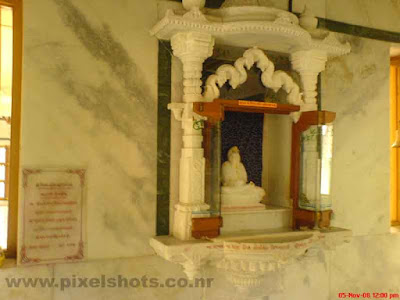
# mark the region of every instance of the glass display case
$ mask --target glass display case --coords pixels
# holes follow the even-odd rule
[[[333,122],[335,118],[335,113],[324,111],[314,111],[303,113],[299,121],[293,125],[292,140],[292,173],[291,194],[293,201],[293,225],[295,229],[303,226],[311,228],[316,227],[329,227],[332,210],[331,193],[331,173],[333,142]]]
[[[251,101],[218,99],[211,103],[195,103],[194,110],[197,114],[207,117],[207,121],[203,122],[204,138],[203,142],[206,171],[205,176],[205,199],[209,207],[209,212],[199,212],[193,219],[193,236],[198,238],[206,236],[211,237],[218,236],[222,225],[222,211],[235,211],[239,209],[243,211],[253,211],[259,209],[267,209],[258,198],[263,189],[247,179],[247,173],[243,165],[245,179],[244,183],[228,185],[224,181],[224,165],[221,160],[221,124],[224,120],[225,111],[271,114],[289,114],[298,110],[298,106],[285,104]],[[333,122],[335,118],[335,113],[326,111],[311,111],[302,113],[300,119],[292,124],[291,167],[290,173],[291,178],[290,187],[293,210],[292,215],[292,228],[297,229],[304,227],[313,228],[317,227],[324,228],[329,227],[332,212],[331,193],[331,173],[333,142]],[[240,165],[240,151],[234,147],[229,151],[237,152]],[[249,203],[241,203],[243,197],[248,199]],[[235,201],[240,204],[232,206]],[[235,172],[240,172],[238,168]]]
[[[203,136],[204,136],[203,146],[205,151],[204,155],[206,163],[205,164],[205,201],[209,206],[210,217],[217,217],[221,215],[221,192],[220,194],[221,186],[221,174],[220,170],[221,162],[221,122],[206,122],[204,124]]]
[[[209,207],[208,211],[201,211],[193,213],[192,226],[192,236],[196,238],[206,237],[211,238],[219,235],[222,224],[222,212],[228,213],[231,223],[229,227],[236,224],[244,224],[242,218],[248,219],[249,214],[268,210],[264,201],[265,191],[259,182],[253,178],[252,166],[246,160],[246,155],[250,157],[258,156],[261,165],[263,154],[252,151],[241,151],[245,148],[243,142],[241,147],[237,147],[237,141],[222,152],[221,141],[223,140],[221,128],[228,114],[243,113],[248,114],[251,119],[241,116],[235,119],[239,127],[246,127],[252,118],[255,119],[257,115],[270,114],[288,115],[300,110],[299,106],[287,104],[244,100],[231,100],[217,99],[212,102],[194,103],[193,109],[195,113],[208,119],[201,122],[203,131],[203,144],[205,163],[205,202]],[[252,139],[259,139],[258,144],[263,145],[263,135],[255,135],[249,130],[251,126],[244,130],[245,136],[238,136],[249,144]],[[265,214],[257,213],[251,218],[264,218]],[[261,177],[262,169],[255,172]],[[241,230],[254,228],[245,228],[241,225]],[[290,153],[290,144],[286,149]]]

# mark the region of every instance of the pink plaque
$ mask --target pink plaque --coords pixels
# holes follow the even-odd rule
[[[22,226],[21,230],[22,240],[20,241],[19,262],[22,264],[29,264],[63,262],[83,260],[85,256],[85,250],[86,246],[85,237],[85,196],[85,169],[23,169],[23,201],[21,209],[22,213]]]

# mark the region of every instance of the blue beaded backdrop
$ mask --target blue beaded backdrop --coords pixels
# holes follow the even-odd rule
[[[254,182],[257,186],[262,186],[263,151],[262,147],[263,145],[264,115],[255,113],[229,112],[225,112],[225,119],[221,124],[221,162],[227,161],[227,153],[230,148],[237,145],[241,153],[242,161],[248,174],[248,180]],[[247,81],[234,90],[228,83],[220,88],[220,99],[262,101],[286,103],[286,93],[282,89],[276,93],[262,85],[261,80],[261,72],[257,67],[253,67],[248,73],[248,77]],[[203,77],[203,84],[209,75],[214,74],[218,67],[223,64],[228,64],[232,65],[237,58],[241,57],[245,49],[235,48],[220,48],[216,47],[213,56],[204,62]],[[288,57],[279,53],[267,52],[269,59],[274,63],[276,68],[291,73],[290,75],[296,77],[291,71],[290,63]]]

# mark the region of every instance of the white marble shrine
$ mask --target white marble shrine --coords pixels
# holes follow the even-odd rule
[[[176,119],[181,122],[183,131],[183,145],[180,162],[179,202],[175,207],[172,236],[162,236],[152,239],[150,243],[159,255],[170,261],[181,264],[189,278],[194,278],[208,261],[219,260],[218,266],[229,274],[231,282],[243,292],[258,284],[265,274],[307,253],[312,253],[311,248],[327,249],[329,245],[337,245],[349,239],[351,232],[346,230],[318,230],[302,232],[278,229],[268,226],[268,214],[259,215],[263,230],[247,235],[240,232],[244,229],[260,229],[255,227],[239,226],[254,216],[245,213],[238,216],[230,216],[227,226],[231,229],[230,234],[209,240],[192,240],[192,217],[208,217],[209,206],[205,201],[205,163],[202,132],[192,124],[205,118],[194,112],[193,103],[200,102],[211,102],[219,97],[219,88],[228,82],[233,89],[247,80],[247,70],[254,65],[262,71],[261,80],[263,85],[276,91],[283,88],[287,93],[287,103],[300,106],[300,111],[291,113],[293,122],[297,122],[303,112],[317,110],[316,91],[318,74],[325,69],[325,64],[328,59],[350,53],[350,44],[342,44],[336,38],[334,33],[317,29],[317,20],[309,11],[305,11],[299,18],[294,14],[264,5],[258,1],[226,1],[220,9],[204,9],[204,1],[183,1],[184,11],[168,9],[165,15],[151,30],[151,34],[162,40],[170,40],[174,55],[180,59],[183,65],[183,93],[182,102],[174,102],[169,105]],[[233,146],[228,154],[228,161],[222,165],[221,199],[222,211],[234,208],[245,211],[250,208],[269,212],[261,202],[265,194],[264,190],[248,181],[245,168],[240,162],[239,150]],[[211,56],[215,44],[219,45],[249,48],[234,64],[220,66],[215,73],[207,78],[203,93],[201,87],[201,77],[204,60]],[[299,73],[302,85],[301,89],[288,74],[276,69],[263,50],[270,50],[288,54],[294,70]]]

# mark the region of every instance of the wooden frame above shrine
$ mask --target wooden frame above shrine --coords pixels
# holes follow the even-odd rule
[[[288,114],[300,111],[300,106],[296,105],[275,103],[273,102],[261,102],[257,101],[237,100],[232,100],[216,99],[212,102],[199,102],[193,103],[193,111],[199,115],[206,117],[208,121],[212,123],[218,122],[224,120],[225,111],[242,112],[256,113],[281,114]]]

